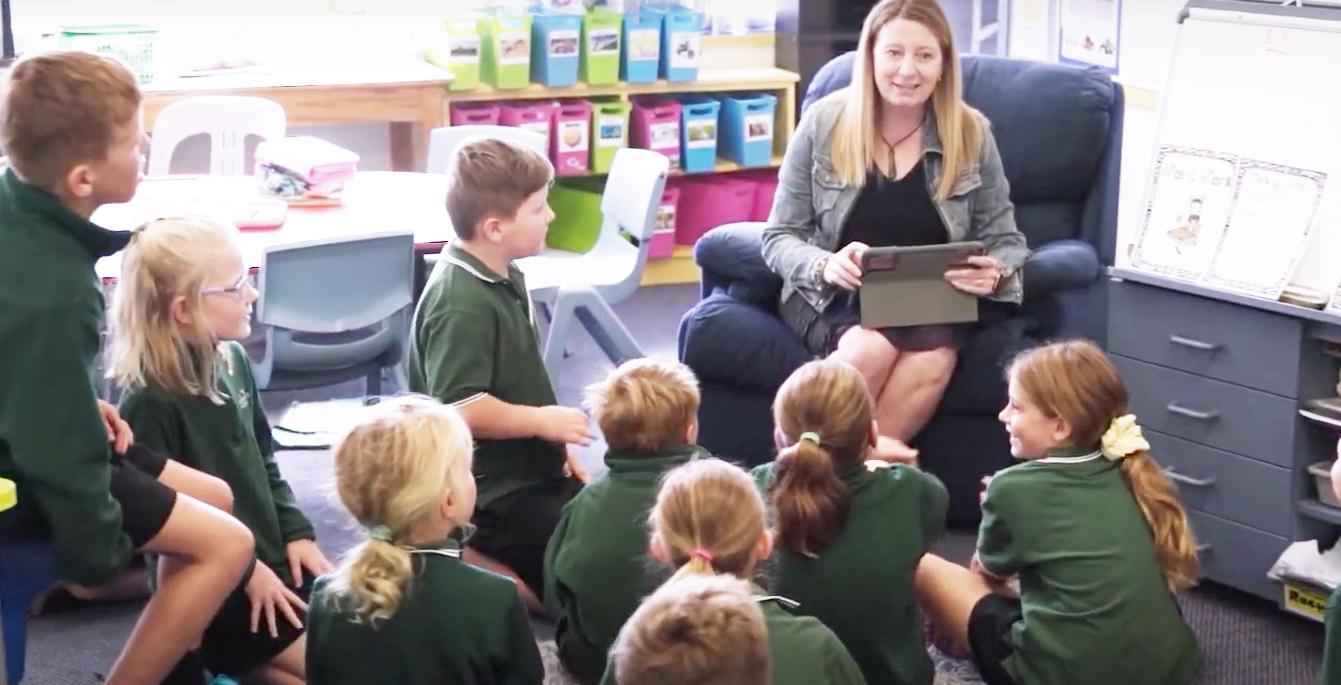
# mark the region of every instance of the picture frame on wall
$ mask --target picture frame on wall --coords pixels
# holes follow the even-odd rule
[[[1059,61],[1084,66],[1096,66],[1113,75],[1118,74],[1120,34],[1121,0],[1060,0],[1058,23],[1059,38],[1058,43]]]

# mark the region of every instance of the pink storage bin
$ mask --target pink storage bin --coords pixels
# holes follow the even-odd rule
[[[591,106],[589,102],[582,100],[568,100],[558,102],[554,110],[552,131],[550,137],[550,155],[557,175],[582,175],[588,170],[590,153]]]
[[[551,101],[520,101],[503,103],[499,105],[500,113],[499,124],[506,126],[514,126],[534,131],[542,135],[546,139],[545,148],[549,149],[550,136],[555,109],[555,103]]]
[[[649,149],[662,153],[671,161],[670,168],[677,169],[680,165],[680,146],[681,106],[679,102],[668,98],[642,98],[634,101],[631,112],[630,135],[630,147]]]
[[[754,201],[749,220],[754,221],[767,221],[771,210],[778,184],[778,173],[776,169],[770,169],[743,173],[737,176],[743,180],[747,180],[755,185]]]
[[[456,126],[461,125],[498,125],[500,118],[500,107],[495,103],[461,103],[452,105],[450,109],[450,125]]]
[[[676,233],[678,200],[680,192],[678,188],[668,187],[664,191],[659,204],[654,222],[654,228],[649,243],[648,260],[670,258],[673,254],[676,241]]]
[[[681,177],[674,180],[675,186],[680,192],[676,220],[676,244],[692,245],[705,233],[714,227],[729,223],[749,220],[754,207],[756,187],[754,183],[736,178],[719,177],[715,179],[689,178]]]

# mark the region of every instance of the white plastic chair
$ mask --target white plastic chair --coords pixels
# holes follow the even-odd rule
[[[250,173],[245,164],[247,135],[257,136],[264,140],[279,139],[286,135],[287,121],[283,107],[274,101],[259,97],[239,96],[200,96],[177,101],[164,108],[154,121],[148,164],[148,175],[168,175],[173,153],[182,141],[200,133],[210,137],[210,157],[209,174],[214,175],[244,175]]]
[[[486,125],[461,125],[437,128],[431,131],[426,166],[427,173],[446,173],[451,159],[461,144],[468,140],[480,138],[489,138],[502,140],[525,146],[548,158],[549,154],[546,138],[537,132],[517,127]]]
[[[587,330],[610,360],[617,364],[628,359],[644,356],[641,349],[611,307],[634,292],[639,286],[646,261],[657,208],[664,190],[669,167],[668,159],[660,153],[642,149],[625,148],[617,150],[601,199],[602,223],[595,247],[583,254],[550,249],[540,255],[519,260],[518,265],[525,275],[527,287],[538,301],[549,304],[551,323],[544,350],[544,359],[552,383],[557,386],[560,366],[564,355],[564,341],[575,319]],[[637,247],[621,234],[621,230],[638,240]]]
[[[394,233],[267,247],[260,271],[256,318],[265,327],[265,355],[253,364],[257,387],[263,390],[318,387],[366,376],[368,395],[381,395],[381,369],[392,368],[400,388],[406,387],[403,367],[414,301],[414,239],[412,233]]]

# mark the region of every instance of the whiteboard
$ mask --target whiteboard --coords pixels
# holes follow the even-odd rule
[[[1287,8],[1261,2],[1224,0],[1192,0],[1179,27],[1169,74],[1163,94],[1142,208],[1145,221],[1167,203],[1168,189],[1161,190],[1158,169],[1174,149],[1236,160],[1237,173],[1250,179],[1268,169],[1274,178],[1301,179],[1293,195],[1281,198],[1281,211],[1267,214],[1268,222],[1261,221],[1262,209],[1271,205],[1260,192],[1250,198],[1259,211],[1251,221],[1231,216],[1212,257],[1232,266],[1234,277],[1211,278],[1217,268],[1207,264],[1195,275],[1187,268],[1172,276],[1264,297],[1278,296],[1270,274],[1244,279],[1256,249],[1264,271],[1281,271],[1279,287],[1289,283],[1333,293],[1341,280],[1341,142],[1341,9],[1330,7]],[[1307,230],[1292,229],[1271,233],[1276,217],[1299,223],[1307,216]],[[1144,222],[1138,230],[1136,253],[1152,232]],[[1316,184],[1316,199],[1298,190]],[[1207,253],[1197,252],[1196,259],[1213,259]],[[1167,272],[1136,263],[1132,267]]]

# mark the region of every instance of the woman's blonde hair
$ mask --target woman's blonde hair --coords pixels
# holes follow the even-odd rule
[[[657,497],[648,519],[652,537],[659,541],[671,564],[679,569],[673,578],[696,574],[728,573],[744,578],[753,570],[755,549],[766,531],[765,507],[752,479],[740,468],[716,458],[694,460],[672,469],[663,477]]]
[[[724,575],[692,576],[667,582],[646,598],[621,629],[611,650],[611,659],[616,681],[630,685],[764,685],[771,682],[771,660],[767,628],[762,611],[745,581]]]
[[[407,539],[416,525],[434,513],[460,478],[469,478],[473,445],[468,427],[455,409],[424,396],[403,396],[387,399],[369,409],[366,416],[335,446],[335,481],[340,500],[356,521],[366,528],[385,527],[388,539],[370,538],[346,552],[332,578],[331,588],[357,620],[373,624],[392,617],[410,591],[413,572]]]
[[[982,115],[963,101],[961,68],[948,21],[937,0],[881,0],[868,13],[861,31],[851,81],[831,138],[832,160],[837,176],[848,186],[863,187],[868,171],[879,166],[874,150],[885,147],[879,131],[881,100],[874,82],[874,53],[877,34],[890,21],[901,19],[917,22],[927,28],[938,40],[944,69],[929,101],[943,153],[942,171],[934,193],[937,200],[948,197],[960,172],[976,161],[983,143],[985,120]]]
[[[1116,418],[1130,413],[1128,393],[1121,377],[1102,350],[1089,341],[1076,340],[1053,343],[1022,352],[1009,366],[1008,375],[1031,402],[1046,416],[1064,418],[1071,427],[1072,443],[1078,447],[1099,449],[1102,435]],[[1193,585],[1198,577],[1197,553],[1186,513],[1175,488],[1148,452],[1140,451],[1121,459],[1121,471],[1152,533],[1158,560],[1167,585],[1174,591]]]
[[[773,404],[775,426],[789,446],[781,448],[776,458],[775,479],[769,494],[774,513],[774,522],[779,546],[800,555],[815,557],[832,543],[842,530],[850,510],[850,493],[840,474],[862,466],[867,455],[874,409],[864,378],[855,368],[843,362],[829,359],[809,362],[795,371],[780,388]]]
[[[125,387],[138,388],[152,383],[178,395],[206,396],[217,402],[223,399],[217,387],[216,361],[225,357],[204,316],[202,288],[206,288],[221,255],[235,250],[236,227],[227,221],[201,216],[153,220],[136,231],[122,256],[121,277],[115,289],[112,308],[109,376]],[[173,316],[172,302],[181,295],[194,324],[183,326]]]

